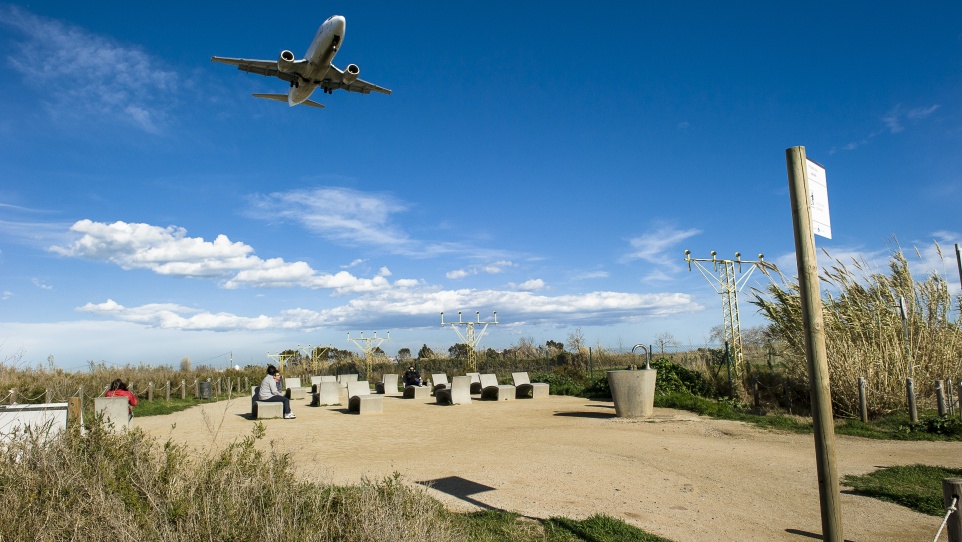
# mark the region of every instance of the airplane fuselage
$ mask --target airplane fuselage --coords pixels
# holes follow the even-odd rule
[[[343,42],[347,22],[343,16],[335,15],[326,20],[319,28],[306,52],[305,58],[309,63],[307,69],[302,71],[300,81],[292,84],[288,94],[288,100],[291,105],[299,104],[309,99],[319,85],[317,82],[323,81],[331,67],[333,59]]]

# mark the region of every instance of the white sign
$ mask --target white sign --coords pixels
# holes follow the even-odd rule
[[[813,161],[806,158],[807,183],[809,194],[810,217],[812,224],[813,233],[831,240],[831,230],[829,206],[825,168]]]

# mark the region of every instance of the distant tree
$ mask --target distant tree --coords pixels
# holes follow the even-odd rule
[[[410,348],[401,348],[398,352],[398,359],[405,362],[411,359],[412,356]]]
[[[184,356],[180,362],[180,370],[183,372],[190,372],[191,368],[191,360],[189,356]]]
[[[545,342],[545,347],[550,350],[560,351],[564,351],[564,345],[563,343],[551,340]]]
[[[460,359],[465,359],[469,357],[470,348],[467,344],[463,343],[456,343],[448,349],[449,356],[453,358]]]
[[[532,359],[538,356],[538,351],[534,344],[533,338],[529,337],[521,337],[518,341],[517,345],[512,349],[515,355],[522,359]]]
[[[419,359],[431,359],[436,357],[434,352],[424,343],[418,352],[417,357]]]
[[[569,350],[574,353],[580,353],[585,347],[585,339],[580,327],[577,328],[568,335],[567,344]]]
[[[662,357],[665,353],[665,347],[676,347],[679,343],[675,338],[673,334],[669,332],[664,332],[656,336],[655,343],[659,346]]]

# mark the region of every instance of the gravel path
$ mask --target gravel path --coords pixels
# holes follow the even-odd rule
[[[599,512],[620,518],[647,531],[679,542],[715,540],[808,542],[821,532],[813,437],[758,429],[744,423],[715,420],[676,410],[655,409],[655,417],[641,421],[615,418],[613,403],[552,395],[546,399],[502,402],[474,401],[469,405],[439,406],[428,401],[386,397],[383,414],[367,416],[348,415],[342,407],[309,407],[304,400],[292,402],[297,420],[264,420],[268,432],[260,445],[290,452],[300,476],[317,482],[352,483],[364,476],[376,479],[399,472],[408,483],[431,484],[431,493],[455,510],[503,509],[534,518],[561,516],[581,519]],[[167,416],[135,418],[133,424],[160,438],[186,442],[202,450],[217,448],[251,433],[249,398],[212,403]],[[843,487],[841,501],[845,539],[855,541],[887,541],[932,540],[942,519],[915,513],[903,507],[852,494]],[[880,441],[848,437],[837,437],[839,475],[868,473],[879,467],[920,463],[961,468],[960,443]]]

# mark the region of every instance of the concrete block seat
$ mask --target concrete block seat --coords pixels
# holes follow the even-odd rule
[[[343,388],[347,388],[347,384],[352,381],[357,383],[359,375],[357,374],[340,374],[342,375],[337,375],[336,380]]]
[[[480,394],[482,390],[480,376],[480,372],[470,372],[465,374],[471,378],[471,385],[470,390],[471,394]]]
[[[368,381],[355,381],[347,383],[348,389],[348,411],[361,415],[383,413],[383,396],[370,394],[370,389]]]
[[[311,380],[312,392],[316,392],[314,386],[324,382],[332,382],[337,383],[337,378],[333,375],[321,375],[319,376],[311,376]]]
[[[283,417],[283,403],[279,402],[258,401],[259,391],[259,385],[252,388],[252,396],[251,417],[254,419],[275,418],[279,418]]]
[[[387,396],[398,396],[402,394],[398,390],[398,384],[399,374],[382,374],[382,381],[375,383],[375,392]]]
[[[549,393],[549,384],[545,383],[531,383],[527,372],[520,372],[516,373],[512,373],[512,377],[513,383],[516,389],[516,398],[541,398],[548,397]]]
[[[412,385],[404,387],[403,397],[407,399],[424,399],[430,397],[431,393],[431,388],[427,386],[419,386]]]
[[[121,431],[129,427],[130,415],[128,397],[96,397],[94,400],[94,409],[97,415],[101,416],[107,426],[112,426],[115,431]]]
[[[335,381],[323,381],[312,385],[312,406],[332,405],[341,404],[340,393],[340,385]]]
[[[499,385],[496,374],[481,374],[480,376],[482,389],[481,394],[481,399],[488,399],[502,401],[514,400],[516,397],[516,390],[514,385]]]
[[[432,391],[436,394],[437,391],[449,388],[450,386],[448,379],[446,374],[441,373],[439,374],[432,374],[431,379],[433,384]]]
[[[471,404],[470,383],[470,377],[466,376],[455,376],[452,380],[450,387],[435,390],[435,396],[437,404],[446,404],[450,405],[463,404]]]
[[[307,389],[301,386],[301,378],[284,378],[285,386],[285,394],[288,399],[293,400],[301,400],[306,398],[307,393]]]

